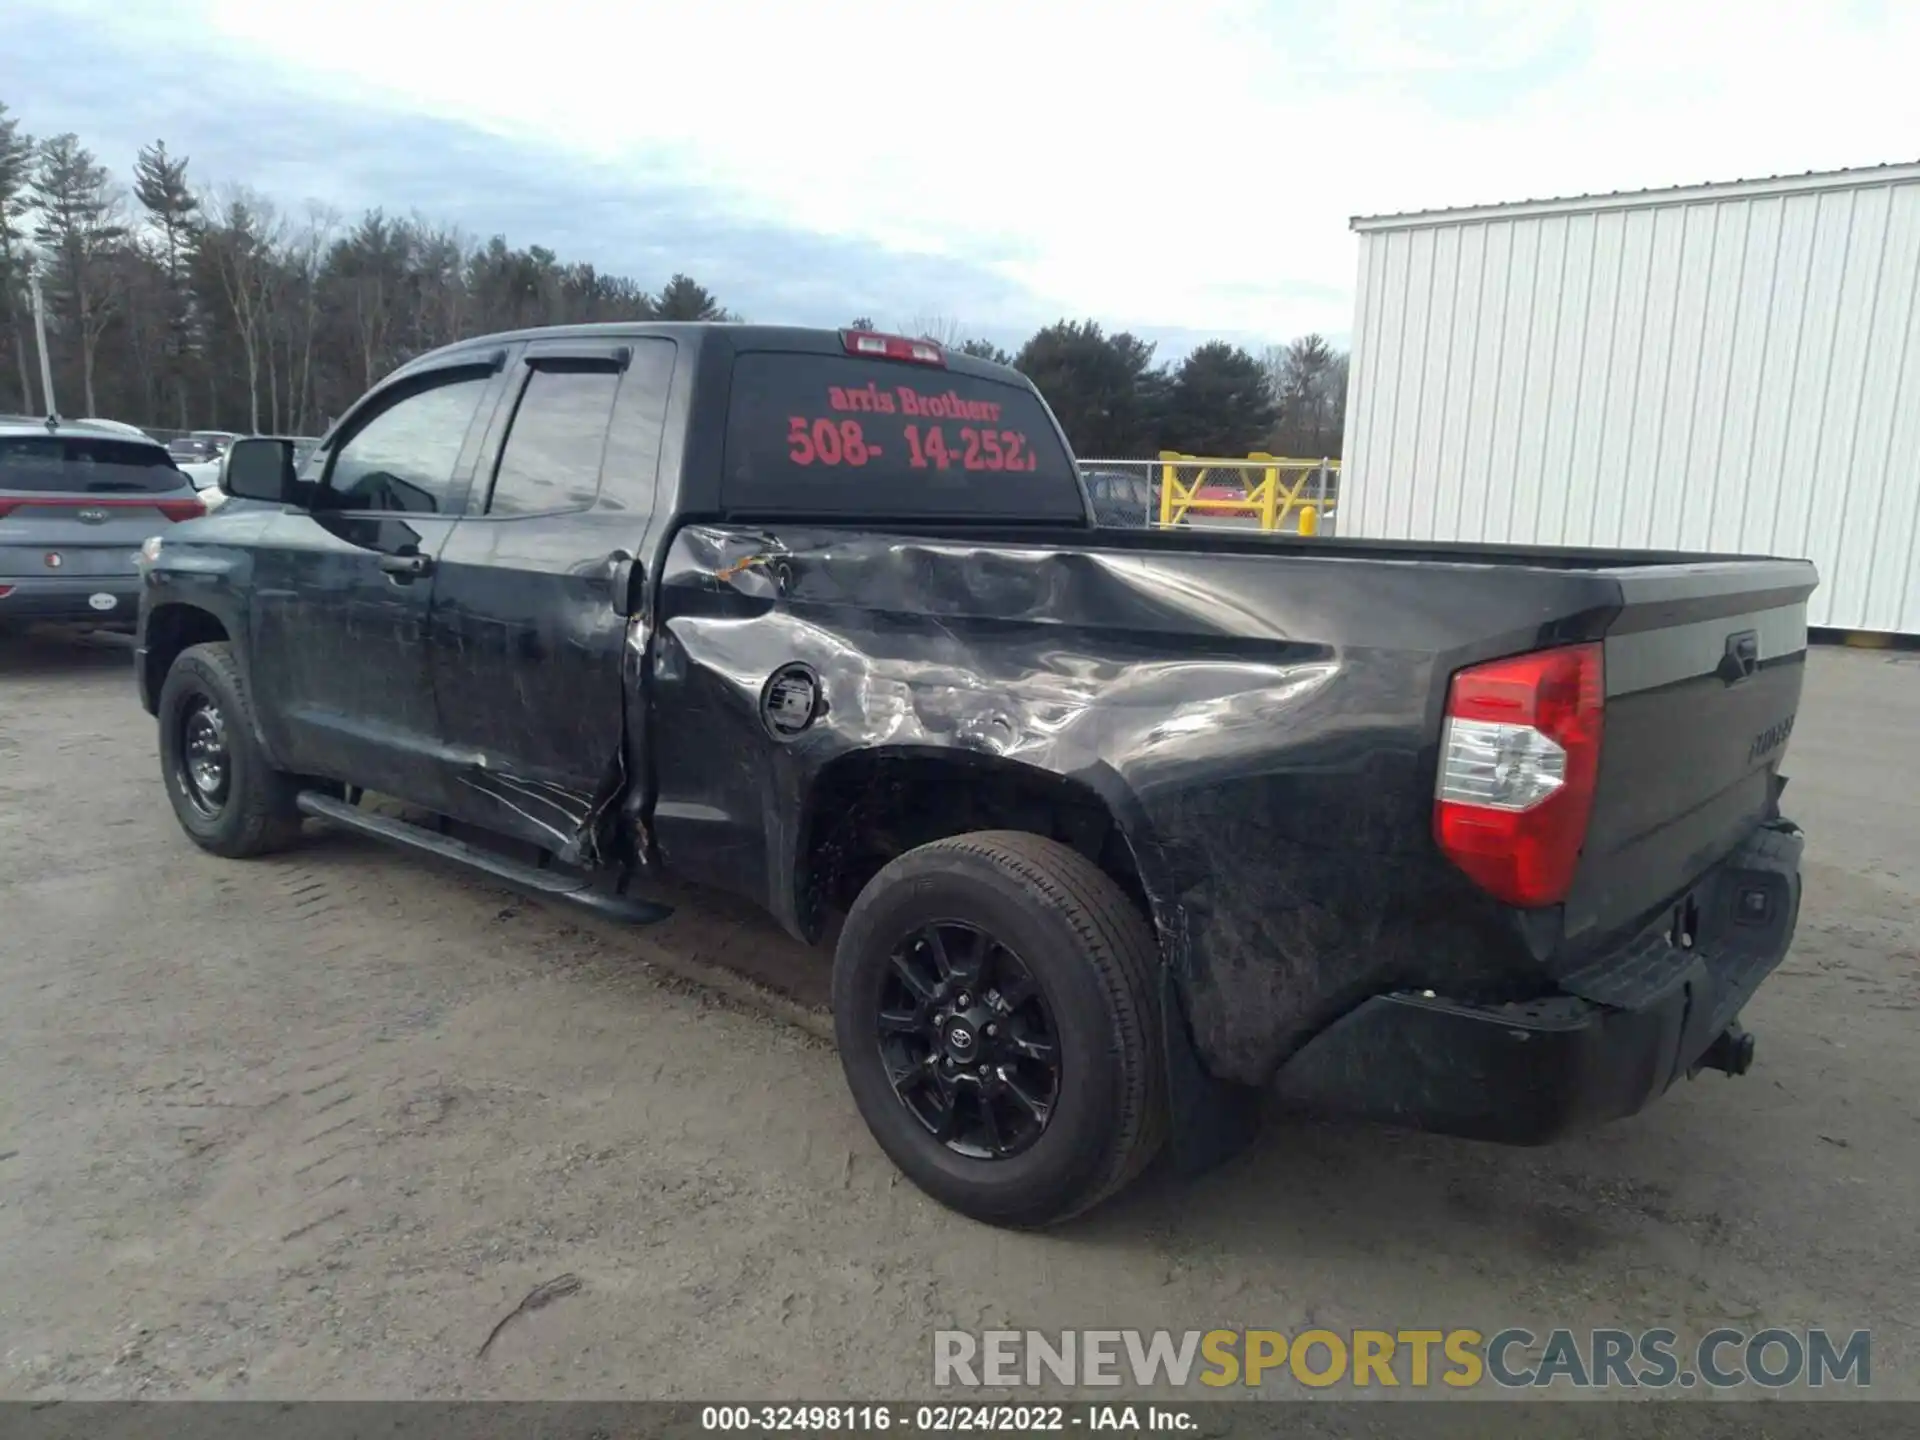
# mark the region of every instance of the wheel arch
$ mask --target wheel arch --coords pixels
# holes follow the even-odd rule
[[[888,860],[920,845],[971,831],[1010,829],[1045,835],[1079,851],[1122,885],[1155,927],[1165,960],[1174,959],[1171,892],[1151,829],[1136,796],[1117,772],[1100,763],[1069,775],[1005,757],[931,746],[889,746],[856,750],[836,757],[815,774],[802,802],[792,879],[794,912],[807,936],[817,938],[830,911],[847,909],[861,888]]]
[[[141,669],[141,692],[149,713],[157,713],[159,697],[168,673],[181,653],[195,645],[207,643],[233,643],[234,633],[223,618],[204,606],[185,601],[168,601],[152,608],[144,619],[143,642],[137,659]]]
[[[244,626],[219,608],[190,600],[168,599],[153,605],[142,620],[140,647],[136,654],[140,694],[146,710],[158,717],[160,698],[167,676],[181,654],[198,644],[223,643],[229,647],[232,661],[253,699],[250,730],[266,756],[277,765],[280,761],[260,719],[258,697],[253,694],[253,679]]]
[[[845,907],[878,868],[903,850],[968,831],[1010,828],[1048,835],[1075,848],[1114,878],[1148,917],[1158,946],[1161,1039],[1171,1115],[1170,1161],[1182,1173],[1199,1174],[1239,1151],[1257,1130],[1255,1093],[1214,1077],[1195,1044],[1187,1018],[1185,990],[1189,975],[1187,920],[1171,857],[1156,834],[1137,794],[1113,767],[1097,763],[1069,776],[998,756],[921,745],[852,750],[819,769],[804,799],[795,849],[792,899],[805,936],[817,940],[829,911]],[[918,827],[893,836],[891,844],[848,854],[842,839],[868,821],[861,801],[878,794],[885,797],[881,818],[912,814]],[[1053,833],[1030,815],[1008,815],[996,794],[996,781],[1019,799],[1040,803],[1040,815],[1068,819],[1067,834]],[[915,805],[918,798],[957,794],[970,804]]]

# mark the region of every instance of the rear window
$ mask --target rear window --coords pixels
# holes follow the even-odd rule
[[[106,437],[49,435],[0,437],[0,491],[89,494],[168,492],[180,488],[185,480],[164,449],[155,444]]]
[[[727,510],[805,515],[911,518],[1084,520],[1086,514],[1072,463],[1038,397],[1023,387],[937,368],[846,356],[765,352],[741,355],[734,365],[726,441],[722,501]]]

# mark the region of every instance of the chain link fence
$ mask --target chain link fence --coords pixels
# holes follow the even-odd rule
[[[1336,534],[1340,492],[1340,461],[1329,458],[1307,459],[1253,455],[1245,459],[1215,459],[1165,454],[1154,460],[1087,459],[1079,463],[1099,525],[1120,528],[1216,528],[1292,534]]]

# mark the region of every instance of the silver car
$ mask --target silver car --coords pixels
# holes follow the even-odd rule
[[[178,522],[204,515],[205,505],[162,445],[78,422],[0,420],[0,625],[29,620],[132,624],[137,615],[139,551],[145,540]]]

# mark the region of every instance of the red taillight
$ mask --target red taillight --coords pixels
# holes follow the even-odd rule
[[[0,585],[0,598],[3,598],[12,592],[14,587],[7,585]]]
[[[1519,907],[1539,907],[1563,901],[1571,885],[1591,814],[1601,744],[1604,697],[1601,645],[1587,643],[1496,661],[1457,672],[1450,685],[1436,790],[1435,835],[1441,850],[1478,885],[1500,900]]]
[[[99,496],[62,494],[30,498],[0,499],[0,519],[21,507],[30,505],[38,509],[157,509],[172,522],[202,517],[207,513],[205,506],[197,497],[155,501],[120,497],[104,498]]]
[[[932,341],[859,330],[845,330],[840,333],[848,354],[906,361],[943,367],[945,362],[941,347]]]

